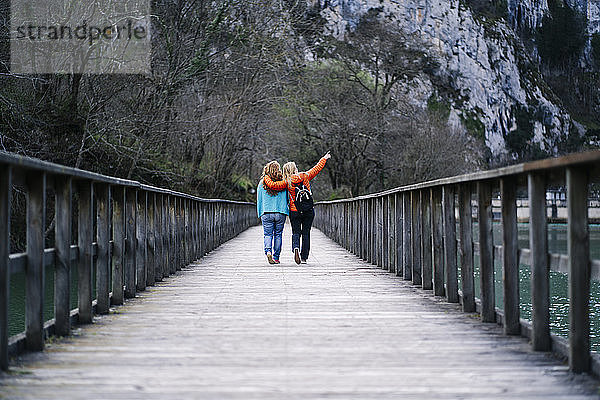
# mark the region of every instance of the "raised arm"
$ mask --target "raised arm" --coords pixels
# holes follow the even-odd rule
[[[307,170],[308,179],[311,180],[323,169],[327,161],[331,156],[330,156],[329,152],[324,156],[323,156],[315,166],[308,171]]]
[[[279,181],[274,181],[267,175],[266,175],[263,180],[265,185],[269,188],[275,190],[281,191],[287,189],[287,182],[283,180]]]

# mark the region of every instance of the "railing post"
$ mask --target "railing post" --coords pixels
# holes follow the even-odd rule
[[[397,246],[396,239],[396,203],[395,205],[396,195],[394,194],[388,196],[388,231],[387,235],[388,239],[388,271],[392,273],[396,273],[396,258],[395,258]]]
[[[431,206],[430,189],[424,189],[419,191],[421,198],[420,202],[421,206],[422,246],[422,288],[425,290],[433,290],[432,274],[433,263],[432,260],[432,238],[431,234],[432,230],[431,223]]]
[[[8,340],[9,336],[8,331],[9,307],[10,268],[9,266],[10,244],[11,197],[12,195],[12,166],[2,166],[0,169],[0,369],[4,370],[8,370]]]
[[[532,333],[531,337],[533,351],[549,351],[551,347],[549,320],[550,299],[549,284],[548,245],[547,222],[546,193],[546,180],[544,175],[539,173],[529,173],[528,180],[529,213],[530,217],[529,226],[529,239],[531,255],[531,269],[532,275],[531,280],[532,314]]]
[[[350,252],[356,255],[358,254],[357,247],[358,225],[358,219],[356,213],[356,202],[351,200],[348,204],[349,209],[348,226],[348,236]]]
[[[181,265],[184,266],[189,263],[189,244],[190,246],[189,233],[190,228],[189,223],[189,212],[188,208],[189,200],[184,198],[185,199],[181,199],[182,217],[182,260]]]
[[[163,270],[165,261],[163,253],[163,230],[162,209],[163,195],[158,193],[154,197],[153,201],[154,205],[154,281],[162,281],[163,277]]]
[[[126,189],[126,217],[125,258],[125,298],[131,298],[135,297],[136,285],[136,246],[137,202],[137,189]]]
[[[156,205],[155,200],[157,195],[153,192],[147,192],[146,197],[147,201],[146,214],[146,286],[154,286],[156,273],[155,271],[156,263],[156,239],[155,241],[156,227],[155,221],[156,215]]]
[[[176,198],[173,196],[169,196],[169,212],[170,240],[169,263],[169,273],[172,274],[176,273],[177,269],[178,262],[177,241],[176,232],[177,228],[176,217]]]
[[[115,186],[111,189],[114,195],[113,200],[112,226],[113,232],[112,265],[112,296],[111,303],[115,305],[123,304],[124,298],[124,278],[125,256],[125,189],[120,186]]]
[[[161,219],[162,217],[161,225],[162,255],[163,256],[161,265],[161,269],[162,277],[165,278],[169,276],[170,270],[170,266],[169,266],[172,261],[170,251],[170,215],[169,196],[165,194],[162,195],[161,210]]]
[[[367,257],[367,248],[368,250],[367,241],[367,228],[366,217],[367,219],[366,210],[366,200],[362,199],[364,200],[359,200],[360,208],[360,258],[366,261]]]
[[[192,241],[192,250],[191,263],[197,259],[198,251],[198,224],[197,226],[198,220],[198,216],[197,201],[193,200],[191,203],[191,213]],[[239,213],[236,213],[236,217],[239,217]]]
[[[44,349],[43,312],[44,288],[44,266],[43,262],[46,209],[46,173],[33,172],[26,175],[27,196],[26,238],[27,246],[26,291],[26,349],[33,351],[40,351]]]
[[[182,256],[181,251],[181,228],[182,228],[180,212],[180,199],[176,196],[173,197],[174,211],[173,209],[174,217],[173,221],[174,233],[174,250],[175,264],[175,268],[173,272],[175,272],[181,269]]]
[[[404,222],[403,213],[403,203],[402,201],[403,197],[403,193],[395,193],[395,239],[396,243],[394,249],[396,253],[394,258],[396,262],[395,265],[396,276],[403,276],[403,232],[403,226]]]
[[[366,233],[365,238],[366,252],[366,256],[365,260],[371,264],[372,256],[371,258],[372,250],[372,214],[371,199],[365,199],[365,217]]]
[[[96,281],[97,306],[95,311],[99,314],[105,314],[109,312],[110,302],[109,296],[110,270],[110,219],[110,201],[111,193],[109,184],[96,184],[95,191],[97,207],[97,236]]]
[[[388,217],[389,211],[389,207],[388,196],[383,196],[381,199],[381,210],[380,214],[381,218],[380,242],[381,252],[381,267],[389,272],[389,254],[388,250],[389,231]]]
[[[453,186],[447,185],[442,188],[443,205],[444,257],[444,266],[446,281],[446,291],[447,301],[451,303],[458,303],[457,261],[456,256],[456,231],[455,208],[455,191]]]
[[[408,192],[402,192],[403,202],[403,234],[402,245],[403,255],[402,253],[403,261],[403,276],[404,280],[412,280],[412,271],[413,267],[412,254],[412,217],[410,193]]]
[[[519,285],[518,242],[517,216],[516,203],[516,182],[514,177],[501,178],[500,184],[501,190],[502,214],[503,238],[503,278],[504,300],[504,333],[508,335],[520,335]]]
[[[495,322],[495,285],[494,274],[493,243],[493,226],[492,203],[492,189],[490,183],[485,181],[481,181],[477,183],[477,194],[479,237],[479,246],[481,301],[481,318],[482,322]]]
[[[471,194],[471,187],[469,183],[462,183],[459,187],[459,226],[461,246],[460,245],[461,266],[462,300],[463,312],[475,312],[474,283],[473,252],[472,231],[472,217]]]
[[[410,192],[411,198],[412,220],[411,234],[412,232],[412,281],[413,285],[422,285],[422,277],[421,273],[422,267],[422,260],[421,245],[422,235],[420,211],[420,193],[417,189]]]
[[[378,242],[377,244],[378,236],[378,230],[377,207],[377,201],[374,197],[370,200],[371,206],[371,229],[372,233],[371,242],[371,263],[377,265],[378,249]]]
[[[566,170],[567,192],[568,222],[567,232],[569,265],[568,269],[569,293],[569,365],[572,371],[578,373],[590,371],[590,330],[589,311],[590,289],[590,274],[588,211],[588,171],[582,168],[570,167]]]
[[[56,336],[66,336],[70,334],[70,302],[71,280],[71,251],[70,247],[72,243],[72,179],[69,177],[54,177],[55,201],[55,270],[54,293],[55,330]]]
[[[93,204],[93,183],[88,181],[83,181],[78,183],[79,204],[78,211],[78,291],[79,323],[84,324],[91,323],[93,319],[92,306],[92,272],[93,268],[92,245],[93,237],[92,233],[93,221],[94,216],[92,212]]]
[[[207,203],[201,201],[200,206],[200,250],[199,257],[203,257],[207,253],[207,249],[206,226],[206,213]]]
[[[136,256],[136,291],[144,291],[146,286],[146,229],[147,223],[146,218],[147,192],[144,190],[139,190],[137,193],[136,210]]]
[[[433,258],[432,262],[433,268],[433,287],[435,296],[444,296],[445,292],[444,285],[444,270],[443,247],[443,227],[442,204],[442,193],[441,188],[431,188],[430,198],[431,202],[431,218],[432,236]]]

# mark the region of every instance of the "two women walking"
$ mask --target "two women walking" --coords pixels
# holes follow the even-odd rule
[[[310,182],[325,166],[330,154],[326,153],[313,168],[305,172],[299,172],[294,162],[289,162],[284,165],[282,170],[276,161],[272,161],[265,166],[257,191],[257,205],[258,215],[262,221],[264,232],[264,251],[270,264],[279,264],[282,244],[282,237],[286,216],[289,215],[292,228],[292,250],[296,264],[307,263],[310,250],[310,232],[314,218],[313,200]]]

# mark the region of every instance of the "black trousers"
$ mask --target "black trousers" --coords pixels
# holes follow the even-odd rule
[[[290,221],[292,228],[292,251],[296,248],[301,248],[301,259],[305,260],[308,259],[310,248],[310,232],[315,214],[313,208],[309,211],[302,212],[294,211],[290,211]]]

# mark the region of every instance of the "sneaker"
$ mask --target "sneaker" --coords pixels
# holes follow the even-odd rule
[[[267,252],[266,254],[269,264],[275,264],[273,257],[271,252]]]
[[[307,260],[306,259],[302,259],[301,262],[303,264],[307,264]]]
[[[299,265],[301,263],[300,252],[298,248],[295,248],[294,251],[294,259],[296,263],[297,264]]]
[[[276,264],[280,264],[282,263],[278,260],[274,260],[276,259],[272,260],[275,261],[272,263]]]

